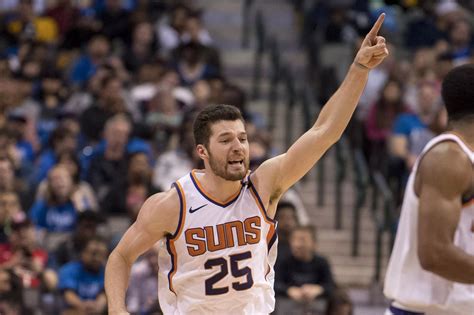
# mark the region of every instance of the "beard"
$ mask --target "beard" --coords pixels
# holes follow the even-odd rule
[[[245,178],[249,169],[249,158],[245,157],[243,160],[243,169],[236,171],[229,171],[228,169],[229,163],[220,161],[214,158],[212,154],[209,151],[209,161],[210,167],[214,174],[226,180],[233,181],[239,181]]]

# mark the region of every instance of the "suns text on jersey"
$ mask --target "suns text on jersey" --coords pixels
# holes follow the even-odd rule
[[[257,216],[247,218],[243,221],[234,221],[228,222],[214,226],[209,226],[193,228],[190,228],[185,231],[185,238],[189,255],[194,256],[198,256],[203,254],[207,251],[212,252],[236,246],[242,246],[250,244],[255,244],[259,242],[261,237],[261,218]]]

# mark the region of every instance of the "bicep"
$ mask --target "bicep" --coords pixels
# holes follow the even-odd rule
[[[432,250],[439,246],[453,243],[454,233],[459,221],[461,206],[461,197],[453,195],[449,196],[438,187],[440,185],[425,185],[420,195],[418,228],[419,234],[419,244],[421,252],[424,250]]]
[[[445,143],[437,146],[423,157],[421,161],[415,185],[419,190],[418,235],[418,252],[420,260],[427,259],[436,259],[444,249],[453,244],[454,235],[458,225],[460,217],[462,205],[462,197],[465,191],[469,189],[471,182],[471,165],[464,153],[460,153],[452,148],[452,144]]]
[[[154,195],[147,199],[139,213],[137,219],[126,232],[117,246],[115,251],[119,254],[131,265],[139,256],[150,248],[177,226],[177,212],[175,210],[179,209],[174,203],[174,196],[168,192]]]

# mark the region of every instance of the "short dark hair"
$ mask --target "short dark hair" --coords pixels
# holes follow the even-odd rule
[[[296,226],[291,232],[291,234],[292,234],[298,231],[301,231],[310,233],[314,242],[316,242],[317,238],[317,230],[315,226],[313,225],[298,225],[300,226]]]
[[[448,113],[449,121],[457,121],[467,119],[474,119],[474,64],[466,64],[452,69],[445,77],[442,84],[442,97]]]
[[[209,141],[211,134],[211,125],[219,121],[231,121],[240,120],[243,122],[245,122],[243,117],[240,111],[237,107],[230,105],[218,104],[220,105],[210,105],[204,108],[197,116],[194,122],[193,129],[194,139],[196,145],[201,144],[207,147],[209,143]]]

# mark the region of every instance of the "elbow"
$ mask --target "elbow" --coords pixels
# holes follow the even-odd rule
[[[418,256],[421,267],[426,271],[435,273],[439,266],[439,263],[442,262],[442,259],[437,251],[432,249],[426,249],[424,250],[419,250],[418,252]]]

